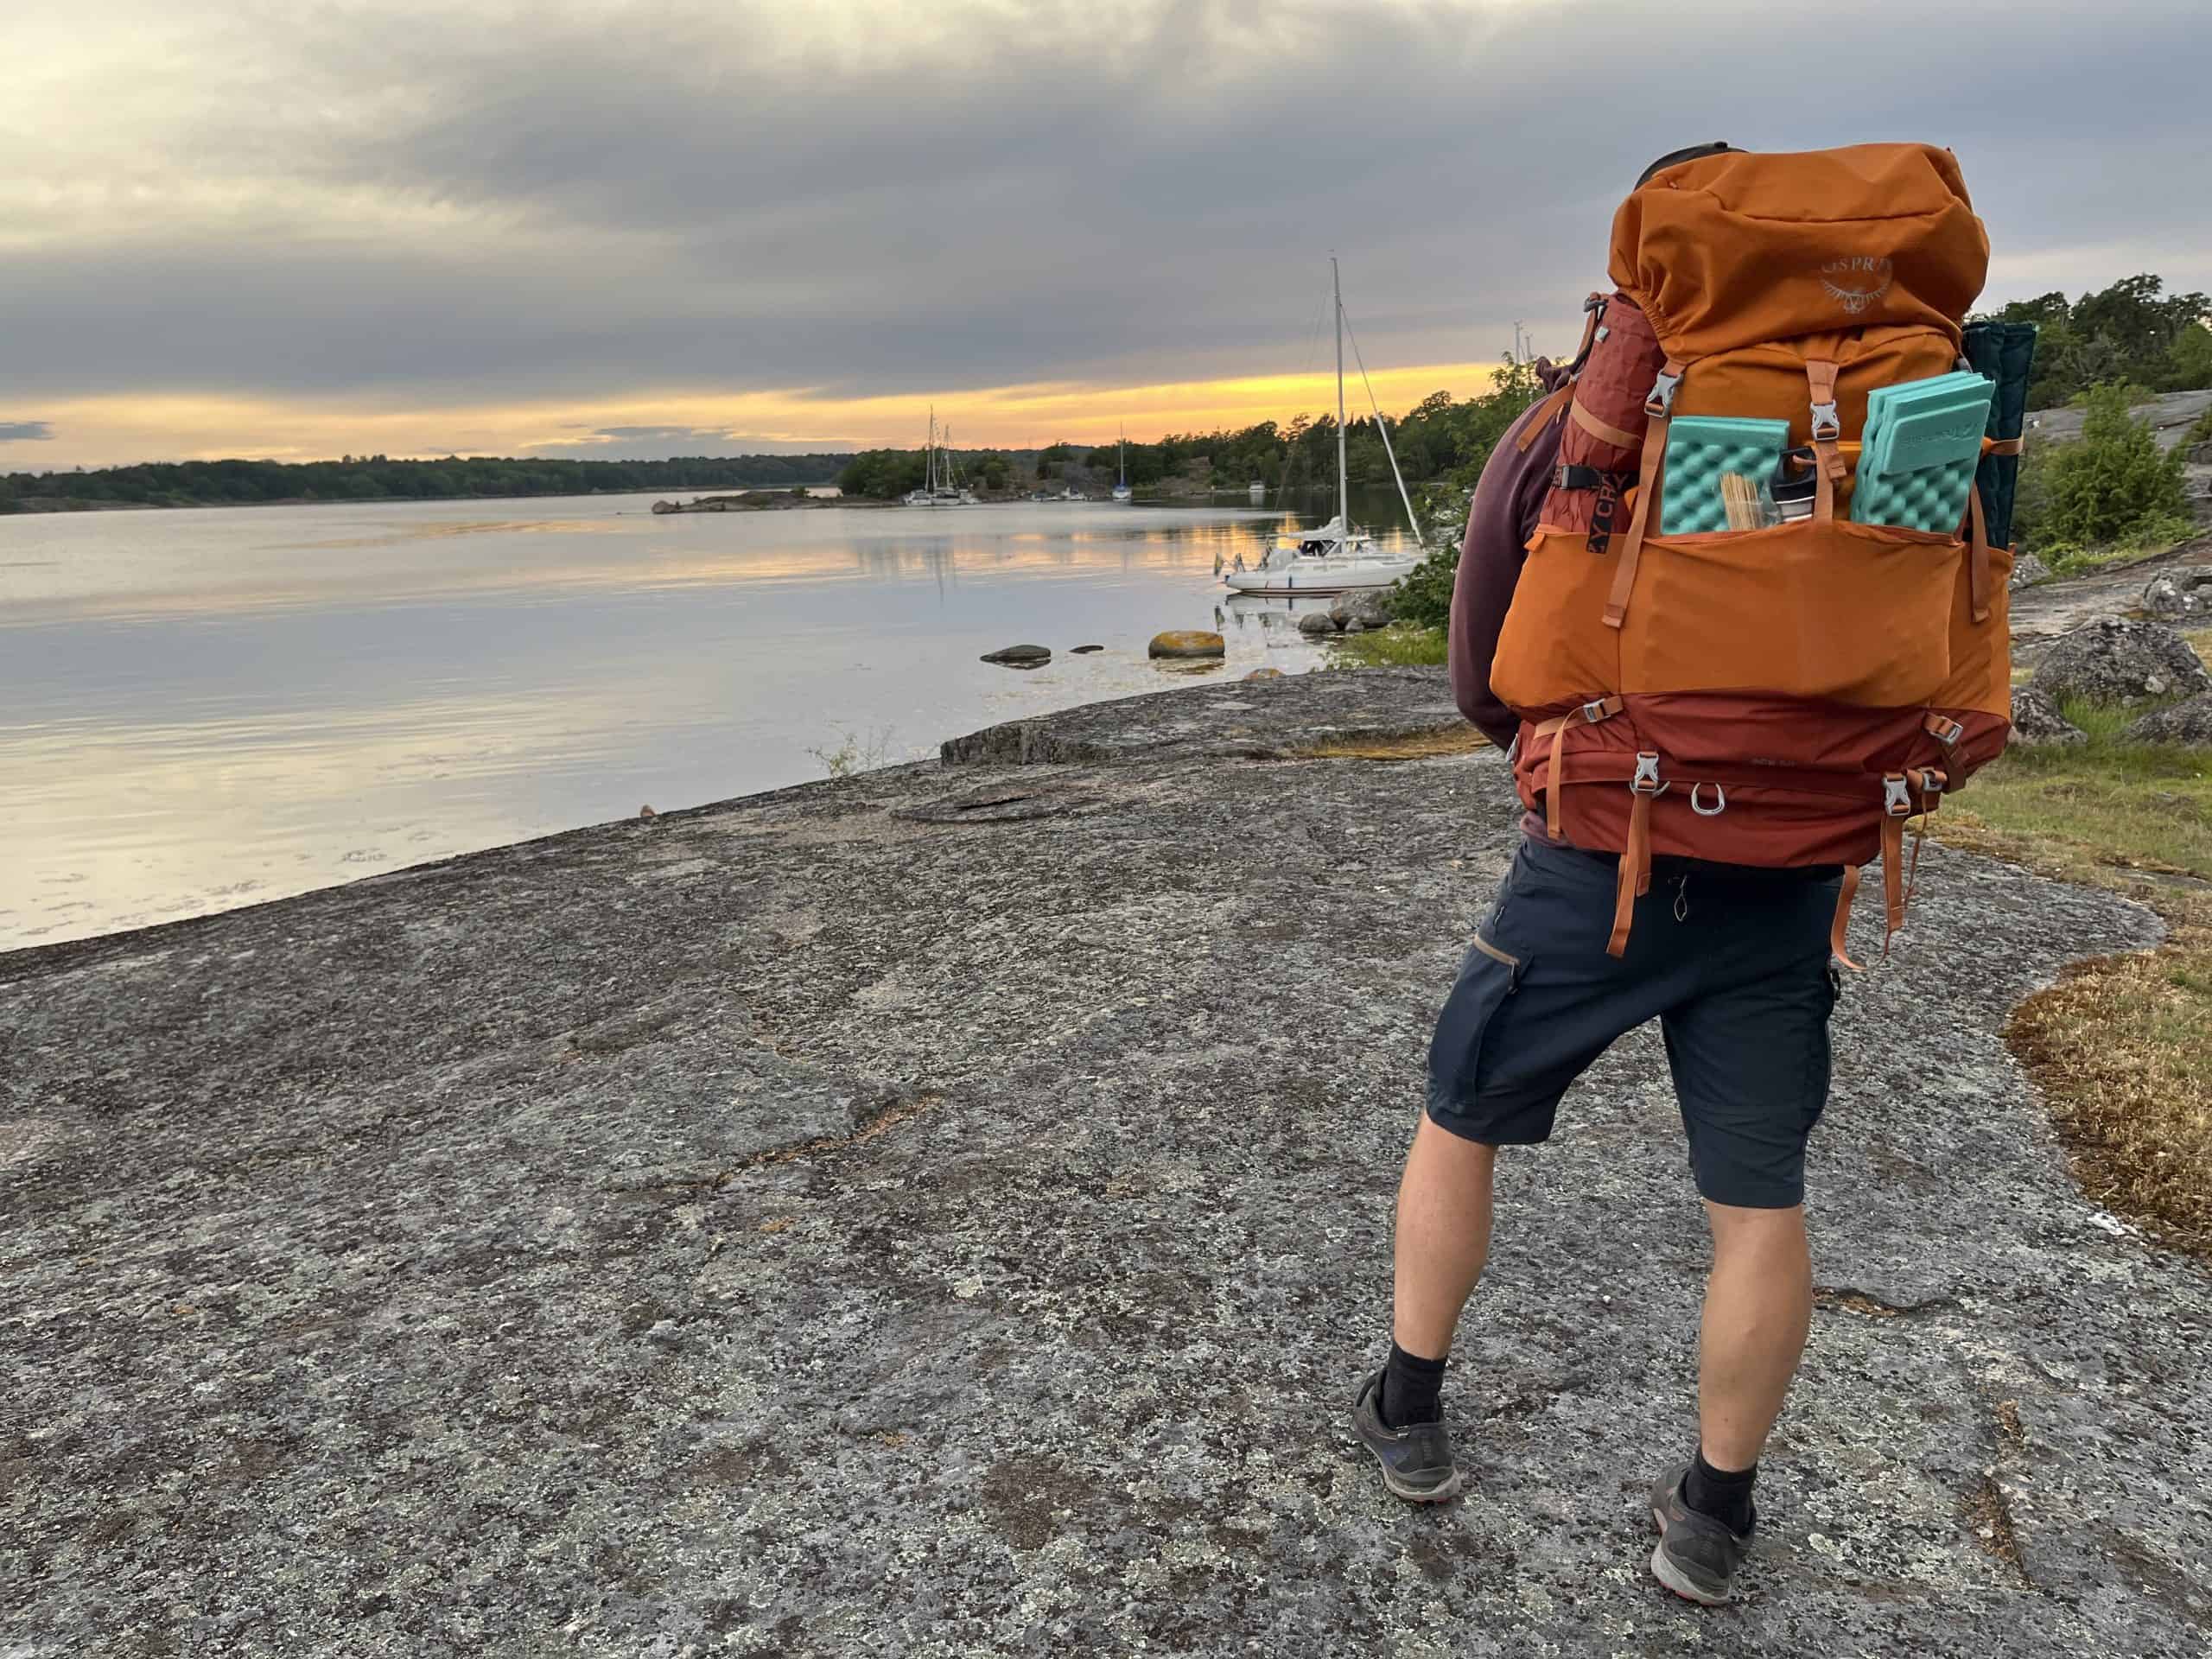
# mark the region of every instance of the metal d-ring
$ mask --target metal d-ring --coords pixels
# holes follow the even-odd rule
[[[1715,817],[1721,815],[1727,809],[1724,788],[1716,783],[1698,782],[1692,785],[1689,801],[1693,811],[1702,817]],[[1709,807],[1701,804],[1700,791],[1708,787],[1713,790],[1714,804]]]

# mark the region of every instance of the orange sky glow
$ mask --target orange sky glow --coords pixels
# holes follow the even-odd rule
[[[700,390],[634,392],[614,399],[447,406],[171,394],[81,399],[49,406],[55,442],[11,445],[0,454],[0,471],[225,457],[307,461],[361,454],[591,456],[607,446],[591,435],[598,428],[677,425],[779,442],[919,448],[931,404],[959,447],[1020,448],[1055,442],[1109,443],[1122,425],[1133,442],[1334,410],[1333,375],[1319,372],[1134,385],[1046,383],[866,398],[826,397],[800,391],[719,393]],[[1496,365],[1465,362],[1376,370],[1373,391],[1385,415],[1395,416],[1440,389],[1464,397],[1487,387]],[[1366,391],[1356,375],[1347,385],[1347,408],[1356,419],[1368,411]]]

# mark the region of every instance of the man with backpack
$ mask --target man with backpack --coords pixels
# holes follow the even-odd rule
[[[1959,461],[1923,492],[1933,523],[1850,516],[1872,404],[1957,372],[1963,315],[1982,284],[1988,245],[1949,153],[1911,144],[1758,156],[1713,144],[1654,162],[1615,218],[1609,295],[1592,295],[1581,352],[1498,444],[1474,493],[1452,608],[1450,672],[1461,710],[1510,756],[1525,810],[1523,840],[1436,1024],[1426,1100],[1397,1198],[1393,1337],[1387,1363],[1357,1390],[1351,1425],[1399,1497],[1433,1503],[1462,1490],[1440,1397],[1452,1335],[1488,1255],[1496,1148],[1546,1141],[1567,1088],[1621,1034],[1658,1017],[1713,1245],[1700,1339],[1699,1443],[1651,1488],[1655,1575],[1675,1593],[1707,1604],[1727,1601],[1756,1530],[1753,1481],[1808,1332],[1812,1282],[1802,1205],[1805,1147],[1829,1088],[1828,1025],[1859,866],[1881,857],[1889,931],[1903,920],[1903,827],[2004,747],[2010,707],[2003,551],[1956,489]]]

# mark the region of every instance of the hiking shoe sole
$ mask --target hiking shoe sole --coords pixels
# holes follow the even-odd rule
[[[1383,1374],[1378,1372],[1363,1382],[1351,1410],[1351,1427],[1357,1439],[1375,1456],[1388,1490],[1401,1499],[1418,1505],[1447,1502],[1460,1492],[1465,1483],[1453,1459],[1448,1428],[1441,1421],[1392,1430],[1381,1421],[1378,1406]]]

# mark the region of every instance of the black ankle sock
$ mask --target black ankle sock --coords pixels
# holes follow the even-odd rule
[[[1384,1426],[1395,1429],[1440,1420],[1440,1395],[1449,1357],[1431,1359],[1408,1353],[1393,1342],[1386,1365],[1377,1408]]]
[[[1758,1471],[1757,1463],[1739,1472],[1718,1470],[1707,1461],[1700,1447],[1681,1484],[1682,1501],[1688,1508],[1719,1520],[1739,1535],[1750,1532],[1754,1518],[1752,1491]]]

